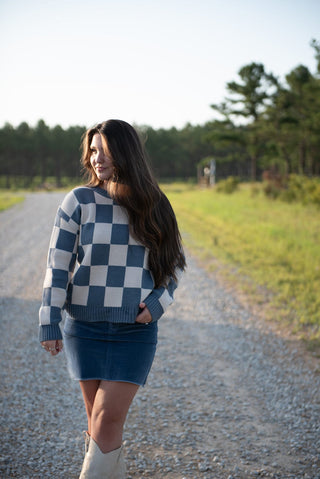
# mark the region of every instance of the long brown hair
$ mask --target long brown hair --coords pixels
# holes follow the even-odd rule
[[[103,184],[97,177],[90,163],[91,152],[90,147],[94,135],[98,133],[109,150],[113,162],[114,176],[109,192],[118,204],[127,209],[130,226],[133,234],[143,245],[149,249],[149,267],[153,275],[156,286],[166,285],[170,277],[177,281],[176,268],[185,269],[186,264],[179,231],[175,215],[169,201],[158,185],[148,164],[147,157],[139,137],[134,128],[123,120],[109,120],[92,127],[84,134],[82,146],[82,164],[88,176],[88,186],[98,186]]]

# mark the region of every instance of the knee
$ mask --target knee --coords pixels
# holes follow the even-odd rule
[[[99,424],[103,427],[107,427],[108,429],[121,427],[123,423],[123,419],[121,414],[115,410],[109,410],[102,407],[94,407],[92,411],[91,417],[91,421],[97,425]]]

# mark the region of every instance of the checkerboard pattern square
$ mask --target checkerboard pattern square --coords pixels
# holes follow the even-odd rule
[[[170,280],[167,287],[155,288],[152,274],[148,267],[148,250],[130,234],[127,212],[113,201],[105,190],[99,188],[81,187],[73,190],[65,198],[57,213],[49,247],[47,269],[44,283],[43,300],[40,310],[41,340],[50,339],[58,339],[57,325],[61,320],[61,310],[66,309],[74,318],[86,321],[134,322],[139,310],[139,302],[145,302],[154,320],[158,320],[173,300],[173,293],[177,285],[174,281]]]

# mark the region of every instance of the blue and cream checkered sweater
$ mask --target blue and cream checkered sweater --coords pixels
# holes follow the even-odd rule
[[[40,322],[40,341],[59,339],[62,337],[59,325],[62,318],[61,312],[64,308],[74,319],[85,321],[106,321],[120,323],[134,323],[139,311],[139,303],[144,302],[150,311],[153,321],[158,320],[173,300],[173,293],[178,285],[170,278],[167,287],[155,288],[153,278],[148,266],[148,250],[130,234],[127,212],[112,199],[107,192],[99,187],[80,187],[73,190],[66,196],[58,210],[50,242],[47,267],[43,292],[43,299],[39,314]]]

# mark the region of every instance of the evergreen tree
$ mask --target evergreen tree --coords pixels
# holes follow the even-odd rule
[[[264,138],[259,127],[259,123],[267,107],[272,101],[278,85],[278,81],[274,75],[266,72],[263,64],[252,63],[241,68],[238,73],[241,82],[231,82],[227,83],[227,90],[232,96],[228,98],[220,105],[212,105],[210,106],[224,116],[227,121],[231,122],[233,118],[242,120],[246,127],[243,131],[243,138],[242,143],[246,144],[247,152],[251,161],[251,179],[256,180],[257,161],[264,148]]]

